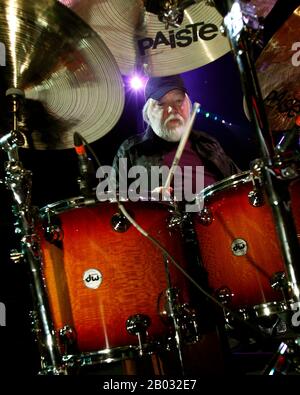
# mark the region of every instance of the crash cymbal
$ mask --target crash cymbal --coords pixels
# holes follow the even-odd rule
[[[147,74],[155,76],[162,76],[180,73],[197,68],[213,61],[225,54],[230,50],[228,41],[219,31],[222,19],[214,7],[210,7],[203,2],[187,7],[184,12],[184,18],[179,28],[170,27],[166,29],[165,24],[159,21],[155,13],[145,11],[143,0],[114,0],[110,1],[94,0],[59,0],[71,8],[97,32],[114,55],[122,74],[127,75],[138,69],[146,69]]]
[[[265,105],[271,131],[284,131],[294,127],[295,117],[300,110],[300,53],[299,38],[300,16],[300,7],[297,7],[285,22],[273,36],[264,49],[256,62],[257,72]]]
[[[78,132],[89,142],[97,140],[112,129],[121,115],[124,104],[124,92],[121,74],[111,53],[99,36],[83,21],[69,9],[54,0],[1,0],[0,5],[0,42],[4,44],[6,52],[6,66],[0,68],[0,130],[3,135],[10,126],[11,117],[7,112],[7,99],[4,94],[8,88],[17,88],[25,92],[25,100],[19,111],[20,128],[26,135],[31,146],[36,149],[60,149],[73,147],[73,132]]]

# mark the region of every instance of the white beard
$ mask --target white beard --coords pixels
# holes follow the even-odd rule
[[[154,117],[152,114],[148,114],[149,120],[152,128],[156,135],[168,142],[178,142],[181,138],[186,128],[186,123],[182,116],[178,115],[170,114],[162,125],[161,119],[161,115],[159,118],[156,113]],[[167,127],[167,122],[173,119],[177,119],[181,122],[178,126],[172,127]]]

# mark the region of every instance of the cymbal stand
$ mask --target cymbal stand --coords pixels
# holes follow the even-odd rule
[[[168,289],[167,287],[166,294],[167,300],[170,316],[173,321],[175,337],[175,342],[178,354],[180,364],[181,372],[184,377],[185,371],[184,367],[182,349],[182,337],[180,327],[180,318],[177,311],[176,304],[176,289],[172,287],[170,274],[169,267],[169,262],[168,257],[164,254],[164,262],[167,281]]]
[[[28,265],[34,306],[34,318],[35,330],[41,355],[41,366],[42,370],[39,374],[53,374],[51,375],[65,374],[64,368],[61,364],[61,359],[57,340],[51,317],[43,279],[42,268],[43,264],[41,250],[38,236],[35,232],[34,209],[31,205],[31,197],[32,173],[24,168],[19,160],[18,148],[24,144],[25,140],[23,135],[17,129],[17,114],[21,97],[24,95],[22,91],[13,88],[8,90],[6,94],[10,99],[12,98],[14,128],[11,132],[7,134],[0,139],[0,146],[7,154],[9,159],[5,166],[5,183],[7,188],[12,192],[14,201],[13,212],[17,220],[18,227],[16,232],[22,236],[21,241],[22,255]]]
[[[251,120],[255,127],[260,151],[261,159],[256,161],[254,170],[261,174],[269,203],[271,207],[276,228],[278,238],[286,270],[290,293],[292,302],[299,303],[300,299],[300,279],[299,274],[300,264],[300,249],[295,226],[288,203],[282,193],[278,185],[271,175],[273,165],[272,158],[274,154],[270,137],[269,128],[255,66],[252,56],[252,45],[253,41],[257,40],[257,32],[262,28],[259,23],[252,5],[246,4],[239,0],[228,0],[220,2],[215,0],[214,4],[220,11],[220,4],[226,5],[226,14],[224,20],[225,32],[230,42],[231,46],[240,74],[242,86],[250,114]]]

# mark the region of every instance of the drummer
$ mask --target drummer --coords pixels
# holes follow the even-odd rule
[[[166,165],[165,169],[170,169],[180,140],[191,117],[191,102],[182,78],[178,75],[162,77],[150,77],[145,87],[145,104],[143,108],[143,118],[147,125],[146,131],[142,134],[138,134],[126,140],[120,147],[114,159],[113,166],[117,176],[117,182],[121,188],[122,174],[128,174],[121,167],[126,165],[128,170],[134,166],[140,166],[147,173],[146,188],[152,191],[156,188],[164,185],[162,176],[160,179],[160,185],[152,185],[155,178],[152,171]],[[205,187],[231,175],[236,174],[239,170],[235,163],[227,156],[217,140],[205,132],[192,130],[179,162],[179,170],[188,180],[184,179],[184,193],[191,189],[196,193]],[[179,194],[183,197],[182,191],[174,190],[174,195]]]
[[[147,125],[146,133],[136,135],[126,140],[120,147],[114,159],[113,167],[119,177],[119,189],[122,193],[122,174],[127,174],[121,167],[126,165],[128,170],[137,165],[147,173],[148,183],[145,183],[145,189],[151,184],[151,192],[158,186],[153,184],[153,168],[163,167],[170,168],[177,150],[179,142],[191,117],[191,102],[182,78],[177,75],[165,77],[151,77],[145,87],[145,104],[143,108],[143,118]],[[235,164],[225,153],[216,139],[204,132],[192,130],[179,162],[179,168],[184,170],[180,174],[191,178],[186,182],[184,178],[184,189],[189,184],[197,194],[203,188],[231,175],[235,174],[240,171]],[[203,361],[200,357],[205,355],[205,360],[207,364],[221,369],[219,357],[222,348],[218,334],[222,329],[216,330],[216,323],[217,319],[214,314],[214,309],[208,304],[199,291],[191,286],[190,291],[191,301],[202,318],[201,329],[205,334],[202,343],[197,346],[194,345],[189,368],[193,374],[197,373],[194,367],[199,366],[204,370]],[[189,274],[205,289],[209,291],[207,272],[203,265],[193,228],[190,221],[184,221],[181,226]],[[174,174],[173,192],[175,196],[181,191],[176,191],[176,178]],[[199,169],[202,182],[198,183],[198,177],[197,169]],[[186,166],[192,168],[192,172],[184,172]],[[166,185],[161,178],[159,187]],[[183,201],[187,201],[186,196],[185,191]],[[211,351],[212,344],[215,349]],[[195,361],[196,353],[198,356]],[[194,189],[198,187],[198,191]]]

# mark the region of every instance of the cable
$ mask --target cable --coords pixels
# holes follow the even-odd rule
[[[206,297],[223,310],[230,314],[233,318],[249,328],[252,332],[257,334],[261,338],[270,339],[274,336],[260,332],[255,326],[241,318],[239,314],[222,303],[216,298],[210,294],[195,281],[182,267],[175,259],[158,240],[153,237],[135,221],[127,211],[123,204],[121,203],[116,194],[115,199],[118,207],[127,220],[145,237],[153,243],[164,255],[168,257],[174,266]],[[89,145],[83,137],[82,139],[93,156],[99,167],[101,167],[101,163],[93,149]]]

